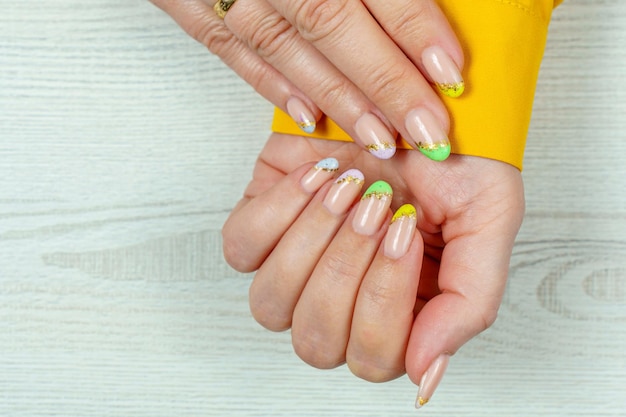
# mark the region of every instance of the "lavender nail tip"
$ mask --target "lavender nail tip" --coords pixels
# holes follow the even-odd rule
[[[396,153],[396,149],[395,147],[393,148],[382,149],[377,151],[372,152],[372,154],[376,157],[380,159],[384,159],[384,160],[392,158],[395,154]]]

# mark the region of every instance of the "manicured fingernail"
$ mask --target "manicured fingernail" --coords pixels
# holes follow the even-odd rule
[[[449,157],[451,150],[449,139],[439,123],[432,114],[431,112],[424,108],[419,108],[409,112],[405,121],[405,126],[415,147],[423,154],[429,158],[436,161],[443,161]]]
[[[292,97],[287,101],[286,105],[288,113],[290,116],[304,132],[309,133],[313,133],[316,127],[316,123],[315,118],[311,111],[307,107],[302,100],[296,97]]]
[[[332,213],[336,215],[340,215],[346,213],[357,197],[364,181],[364,175],[357,169],[350,169],[339,176],[328,192],[323,202],[324,206]]]
[[[384,244],[384,255],[392,259],[398,259],[406,254],[413,238],[416,228],[417,219],[416,216],[416,210],[414,206],[410,204],[405,204],[398,209],[393,216],[385,237]]]
[[[303,176],[301,180],[301,185],[306,192],[315,192],[327,181],[332,178],[333,174],[338,170],[339,164],[335,158],[327,158],[320,161]]]
[[[380,228],[391,203],[393,195],[393,191],[390,185],[384,181],[377,181],[370,186],[363,195],[361,200],[358,204],[357,210],[353,219],[352,225],[355,232],[364,235],[372,235]]]
[[[442,379],[449,362],[450,356],[446,354],[441,354],[430,366],[426,372],[422,377],[420,383],[415,407],[419,409],[429,401]]]
[[[428,73],[435,83],[441,92],[447,96],[455,98],[460,96],[464,92],[465,83],[457,66],[450,56],[439,46],[432,46],[424,50],[422,54],[422,61]]]
[[[361,116],[357,121],[355,125],[355,130],[362,143],[371,154],[380,159],[389,159],[396,153],[396,146],[395,139],[391,134],[385,125],[381,122],[379,118],[369,112]]]

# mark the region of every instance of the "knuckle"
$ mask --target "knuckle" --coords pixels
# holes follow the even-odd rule
[[[408,36],[413,39],[424,39],[424,27],[423,23],[429,19],[428,13],[428,9],[419,2],[414,2],[414,7],[410,7],[409,9],[395,9],[399,12],[388,18],[384,21],[385,30],[393,36],[398,36],[400,33],[403,36]]]
[[[496,308],[492,308],[482,312],[480,316],[482,329],[481,328],[481,332],[488,329],[489,328],[496,322],[498,315],[498,309]]]
[[[256,262],[247,255],[249,252],[245,250],[245,245],[240,239],[236,237],[236,233],[230,230],[229,223],[227,222],[222,229],[222,250],[225,261],[234,269],[239,272],[245,273],[255,271],[258,266]]]
[[[362,271],[360,266],[353,262],[350,256],[342,251],[337,251],[339,252],[326,254],[324,259],[325,265],[325,272],[327,270],[328,278],[340,284],[352,281],[356,279],[360,279],[363,271]]]
[[[378,383],[390,381],[400,376],[405,372],[402,366],[385,366],[374,362],[370,359],[362,358],[356,358],[348,356],[347,359],[347,365],[351,372],[356,376],[367,381]]]
[[[249,305],[251,313],[256,322],[266,329],[271,331],[278,332],[284,331],[290,328],[291,322],[291,317],[287,317],[266,304],[268,303],[260,302],[251,295],[250,298]]]
[[[315,94],[317,98],[316,102],[322,103],[323,107],[330,109],[341,108],[345,108],[349,105],[354,103],[355,99],[354,91],[348,81],[342,77],[328,77],[319,83],[316,88]]]
[[[319,369],[330,369],[335,368],[343,364],[345,358],[343,352],[335,352],[325,338],[315,331],[311,331],[297,332],[295,328],[292,331],[292,343],[294,351],[299,358],[309,365]]]
[[[271,286],[273,281],[260,270],[256,275],[250,287],[249,294],[249,305],[252,316],[260,325],[269,330],[278,332],[286,330],[291,327],[292,313],[288,300],[280,296],[278,292]]]
[[[409,74],[407,69],[402,66],[386,64],[372,67],[365,85],[369,86],[371,99],[377,101],[380,99],[384,100],[388,97],[392,97],[399,103],[405,102],[407,98],[407,89],[403,87],[407,81],[412,79],[412,74]]]
[[[185,28],[187,33],[193,38],[202,44],[206,46],[209,51],[216,55],[220,56],[231,48],[236,39],[232,33],[221,23],[211,19],[198,19]]]
[[[364,280],[358,295],[363,297],[367,300],[370,307],[375,307],[381,310],[390,305],[392,305],[398,300],[398,296],[397,292],[387,286],[381,284],[372,280]]]
[[[295,39],[296,32],[292,25],[279,15],[273,16],[263,19],[255,28],[248,33],[248,46],[262,57],[267,57],[276,55],[280,50],[285,50],[289,43]]]
[[[345,0],[310,0],[308,1],[302,1],[300,6],[296,11],[294,18],[295,24],[299,31],[305,39],[311,42],[319,41],[329,37],[341,28],[350,15],[349,8],[353,3]]]

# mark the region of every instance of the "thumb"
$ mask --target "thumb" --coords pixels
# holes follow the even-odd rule
[[[441,260],[438,279],[440,293],[428,301],[418,313],[414,321],[407,349],[405,361],[407,373],[412,381],[420,386],[416,404],[418,408],[429,400],[442,377],[450,357],[465,343],[492,325],[495,321],[505,288],[514,240],[521,223],[523,212],[523,196],[509,209],[469,233],[457,235],[449,240],[444,249]],[[455,223],[451,222],[443,229],[454,229]]]

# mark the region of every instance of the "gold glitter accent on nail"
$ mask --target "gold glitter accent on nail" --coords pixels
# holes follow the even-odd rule
[[[361,179],[357,177],[350,176],[346,176],[346,177],[341,178],[336,181],[336,184],[340,184],[342,183],[349,182],[359,185],[357,184],[362,184],[364,181]]]
[[[416,145],[419,148],[426,151],[437,151],[448,147],[451,145],[447,142],[429,143],[418,142]]]
[[[456,98],[460,96],[464,91],[464,82],[462,81],[458,83],[436,83],[439,90],[445,95],[449,97]]]
[[[418,404],[421,406],[425,405],[427,402],[428,404],[429,398],[426,398],[420,397],[418,399]]]
[[[390,198],[394,197],[392,193],[382,192],[372,192],[370,193],[365,193],[367,194],[363,195],[362,200],[372,197],[374,197],[380,200],[381,199],[386,197]]]
[[[414,206],[410,204],[405,204],[400,207],[395,213],[392,218],[391,223],[392,224],[396,221],[402,218],[417,219],[416,212],[416,210]]]
[[[383,142],[379,144],[374,144],[366,145],[366,149],[369,151],[375,151],[387,149],[392,149],[396,147],[394,143]]]
[[[334,172],[338,171],[338,168],[328,168],[324,167],[314,166],[314,169],[318,171],[320,170],[331,173]]]

